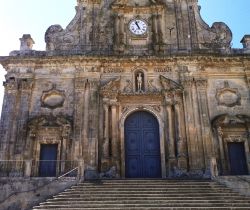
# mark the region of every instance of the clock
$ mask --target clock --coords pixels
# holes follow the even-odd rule
[[[143,20],[139,19],[133,19],[135,20],[131,20],[129,24],[129,29],[131,32],[132,33],[135,35],[143,35],[147,32],[148,28],[148,27],[147,23]]]

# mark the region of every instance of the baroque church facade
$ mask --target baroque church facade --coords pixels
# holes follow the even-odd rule
[[[51,25],[45,33],[46,51],[36,51],[32,49],[34,42],[30,35],[22,35],[20,50],[11,52],[9,56],[0,57],[0,62],[7,72],[4,84],[5,92],[0,125],[0,160],[6,164],[18,160],[21,164],[13,170],[17,175],[24,176],[29,167],[29,176],[54,176],[71,169],[80,161],[84,162],[85,178],[156,178],[179,177],[209,177],[213,175],[241,175],[250,174],[250,102],[249,98],[250,78],[250,35],[243,36],[243,49],[231,49],[232,33],[226,24],[218,21],[210,27],[202,20],[197,0],[78,0],[75,16],[65,30],[59,25]],[[3,166],[0,174],[7,174]]]

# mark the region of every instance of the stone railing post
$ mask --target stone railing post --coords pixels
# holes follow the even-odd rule
[[[32,160],[25,160],[24,163],[24,177],[28,178],[31,177],[32,165]]]
[[[218,170],[217,161],[215,157],[211,157],[210,162],[210,168],[211,178],[213,179],[217,177],[219,175]]]
[[[84,181],[85,170],[85,166],[83,158],[82,160],[81,158],[78,162],[78,172],[77,176],[78,180],[83,181]]]

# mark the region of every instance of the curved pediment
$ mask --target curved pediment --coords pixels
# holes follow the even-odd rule
[[[175,90],[183,90],[183,89],[182,85],[181,85],[174,81],[170,79],[165,77],[162,75],[160,75],[160,81],[163,88],[163,89],[168,91]]]

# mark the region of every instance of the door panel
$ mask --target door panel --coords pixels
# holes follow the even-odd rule
[[[228,150],[230,166],[231,171],[231,175],[247,175],[248,173],[246,158],[245,153],[244,143],[228,143]]]
[[[55,177],[56,175],[56,169],[57,151],[58,145],[56,144],[43,144],[41,145],[40,156],[40,161],[39,172],[39,176],[44,177]]]
[[[125,152],[126,178],[161,178],[161,168],[160,151],[159,128],[158,122],[156,118],[151,114],[147,112],[137,112],[130,115],[127,119],[125,123]]]

